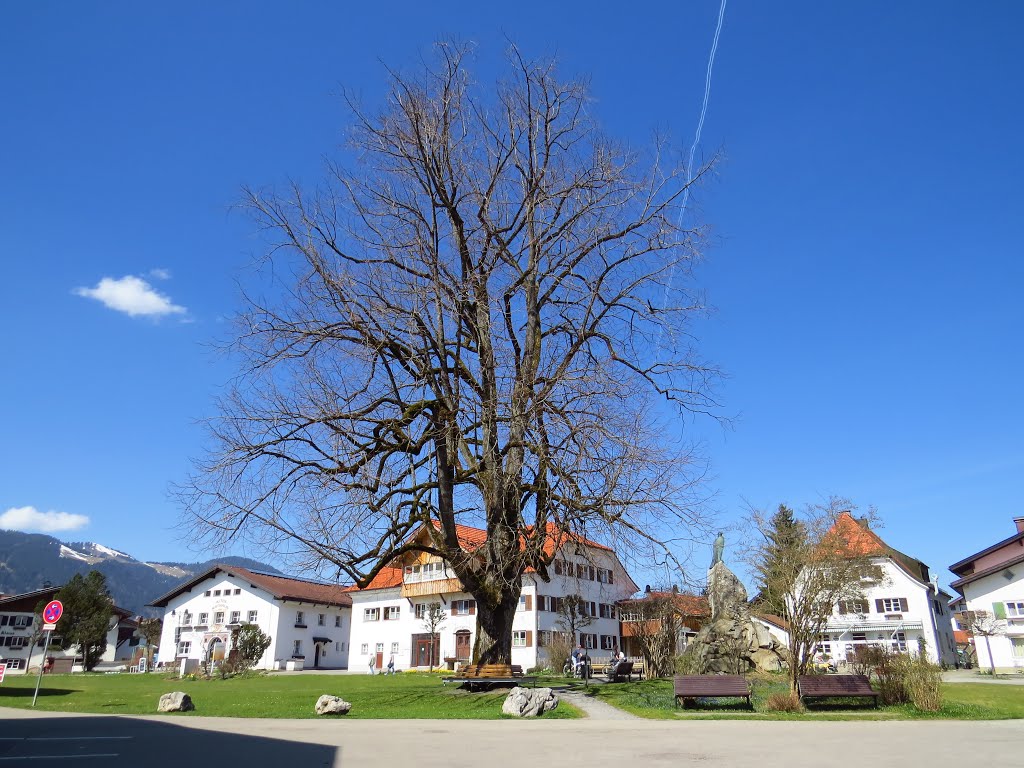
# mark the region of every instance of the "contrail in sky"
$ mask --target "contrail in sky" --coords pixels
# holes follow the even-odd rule
[[[678,224],[681,228],[690,194],[689,184],[692,180],[693,161],[701,136],[710,97],[713,67],[723,23],[727,0],[721,0],[713,41],[708,60],[702,106],[694,140],[691,146],[686,167],[686,183],[678,218]],[[662,310],[667,307],[670,292],[672,288],[674,277],[674,264],[670,271],[665,289]],[[660,345],[662,327],[658,327],[657,344]]]

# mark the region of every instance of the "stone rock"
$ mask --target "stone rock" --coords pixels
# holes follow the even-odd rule
[[[748,613],[746,589],[735,574],[722,562],[718,562],[708,571],[708,596],[712,621],[724,618],[733,618]]]
[[[533,717],[555,709],[558,704],[558,697],[553,692],[551,688],[538,688],[528,689],[520,687],[514,687],[509,693],[502,707],[502,713],[520,717]]]
[[[176,691],[164,694],[160,697],[158,705],[158,712],[191,711],[195,709],[191,698],[186,692]]]
[[[315,705],[315,711],[317,715],[347,714],[350,711],[352,704],[336,696],[325,694],[319,697]]]
[[[767,672],[778,672],[782,670],[782,660],[779,655],[775,650],[764,648],[760,648],[751,654],[750,659],[758,671]]]

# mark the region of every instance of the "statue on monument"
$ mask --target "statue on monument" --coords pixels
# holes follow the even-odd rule
[[[715,539],[713,543],[713,558],[711,564],[711,568],[718,563],[723,562],[723,556],[725,541],[723,533],[720,531]]]

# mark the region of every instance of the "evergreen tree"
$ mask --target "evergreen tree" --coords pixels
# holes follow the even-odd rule
[[[77,573],[55,596],[64,605],[64,612],[55,630],[63,639],[65,647],[76,645],[83,658],[83,666],[88,672],[93,669],[106,649],[107,643],[106,638],[113,610],[113,605],[107,586],[105,577],[100,571],[91,570],[84,577]]]
[[[786,595],[790,593],[795,579],[800,570],[798,560],[791,555],[800,549],[806,537],[806,531],[799,521],[795,519],[794,511],[784,504],[780,504],[767,529],[762,532],[766,540],[763,563],[758,567],[759,593],[756,600],[757,606],[761,611],[783,617],[787,617]]]

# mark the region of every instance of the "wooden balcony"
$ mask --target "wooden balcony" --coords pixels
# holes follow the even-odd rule
[[[459,578],[445,578],[403,583],[401,590],[401,596],[405,598],[419,597],[443,593],[447,594],[451,593],[464,592],[465,590]]]

